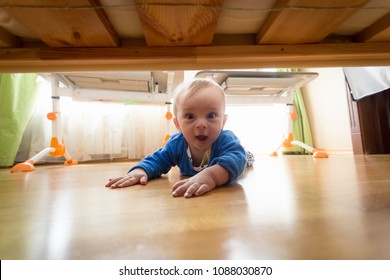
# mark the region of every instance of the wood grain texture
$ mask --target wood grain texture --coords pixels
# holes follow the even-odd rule
[[[357,39],[357,41],[364,42],[379,42],[384,40],[390,36],[390,13],[388,13],[377,21],[356,35]]]
[[[365,44],[361,43],[347,44],[274,45],[240,46],[157,47],[159,48],[139,47],[95,48],[56,48],[48,49],[44,48],[0,49],[0,71],[4,73],[25,72],[49,72],[82,71],[159,70],[189,70],[251,68],[294,68],[319,67],[374,66],[386,66],[390,64],[390,43],[379,43]]]
[[[203,0],[199,1],[185,0],[146,0],[134,0],[137,5],[137,10],[143,30],[144,35],[148,46],[187,46],[210,45],[212,41],[223,1],[224,0]]]
[[[293,68],[371,66],[388,66],[390,62],[388,54],[390,38],[388,5],[387,1],[367,0],[346,0],[334,1],[312,0],[269,0],[265,1],[244,0],[240,1],[204,0],[131,0],[111,1],[87,0],[0,0],[0,51],[0,71],[4,73],[25,72],[48,72],[77,71],[184,70],[268,68]],[[127,48],[143,47],[148,49],[137,49],[135,58]],[[153,53],[154,56],[142,57],[146,53]],[[117,54],[125,55],[122,60]]]
[[[342,23],[358,10],[354,9],[337,9],[337,7],[346,6],[353,8],[360,7],[369,2],[368,0],[350,0],[332,1],[310,0],[278,0],[273,8],[276,10],[271,12],[265,22],[261,27],[257,35],[257,44],[290,44],[313,43],[320,42]]]
[[[141,186],[113,190],[103,187],[108,178],[124,174],[133,163],[81,164],[77,166],[65,167],[61,165],[38,166],[36,171],[29,173],[10,173],[8,169],[0,169],[0,259],[7,259],[390,259],[390,226],[388,219],[390,212],[390,156],[367,157],[346,155],[342,156],[332,156],[328,159],[314,159],[308,156],[257,157],[254,167],[247,170],[235,184],[218,188],[204,196],[191,199],[173,198],[170,193],[171,185],[180,178],[175,168],[167,175]]]
[[[97,0],[37,0],[39,1],[14,0],[10,1],[6,0],[0,0],[0,4],[18,6],[5,10],[9,14],[34,33],[44,42],[51,47],[115,47],[119,45],[119,40],[111,24],[102,9],[92,9],[99,4]],[[58,9],[59,6],[68,7],[68,9]],[[90,10],[84,7],[91,7]],[[83,7],[79,9],[76,7]]]
[[[21,43],[19,38],[11,34],[7,31],[1,27],[0,28],[0,48],[20,47]]]

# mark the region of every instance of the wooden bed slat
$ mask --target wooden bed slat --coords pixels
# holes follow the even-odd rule
[[[326,37],[337,27],[354,13],[357,11],[354,9],[337,9],[337,7],[347,6],[356,8],[362,6],[368,2],[367,0],[351,0],[331,1],[309,0],[279,0],[274,7],[275,11],[272,11],[260,29],[257,35],[257,44],[287,44],[314,43],[322,41]]]
[[[12,5],[12,8],[5,9],[9,14],[33,32],[44,42],[51,47],[115,47],[119,45],[119,41],[114,30],[102,9],[93,9],[98,5],[98,1],[78,0],[38,0],[33,2],[26,0],[0,0],[0,4],[5,5]],[[89,5],[92,9],[87,9]],[[65,7],[60,9],[59,6]]]
[[[390,36],[390,13],[388,13],[369,27],[362,31],[356,36],[358,41],[363,42],[378,42],[385,41],[389,40]]]
[[[165,0],[161,1],[149,0],[136,0],[138,14],[143,28],[145,38],[148,46],[185,46],[208,45],[212,43],[213,37],[223,1],[224,0],[207,0],[195,1]]]

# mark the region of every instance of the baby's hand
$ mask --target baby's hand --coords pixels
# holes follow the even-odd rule
[[[109,182],[104,186],[114,188],[119,188],[126,187],[138,184],[144,185],[147,183],[148,179],[146,172],[142,169],[138,168],[133,170],[129,173],[124,176],[115,178],[109,179]]]
[[[194,196],[200,196],[210,191],[218,186],[224,185],[228,181],[229,177],[228,171],[222,167],[217,164],[206,168],[192,177],[179,181],[175,183],[172,189],[172,195],[175,197],[179,196],[183,196],[187,198]]]
[[[175,183],[172,189],[172,194],[174,197],[183,196],[187,198],[194,196],[200,196],[210,191],[216,187],[216,185],[213,180],[209,177],[205,176],[201,173],[199,173],[194,176],[187,179],[182,180]]]

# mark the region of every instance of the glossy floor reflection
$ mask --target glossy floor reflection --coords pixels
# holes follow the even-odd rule
[[[255,165],[246,171],[236,184],[219,188],[202,197],[187,199],[170,197],[171,186],[179,177],[177,169],[173,169],[168,175],[142,186],[113,190],[103,187],[108,178],[125,173],[132,163],[114,163],[84,164],[68,167],[60,165],[38,166],[36,171],[29,173],[10,173],[8,169],[0,169],[0,259],[390,259],[390,156],[365,156],[336,155],[326,159],[317,159],[307,156],[257,157]]]

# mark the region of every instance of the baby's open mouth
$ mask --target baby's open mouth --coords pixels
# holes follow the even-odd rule
[[[208,137],[204,135],[199,135],[195,137],[200,141],[204,141],[207,140]]]

